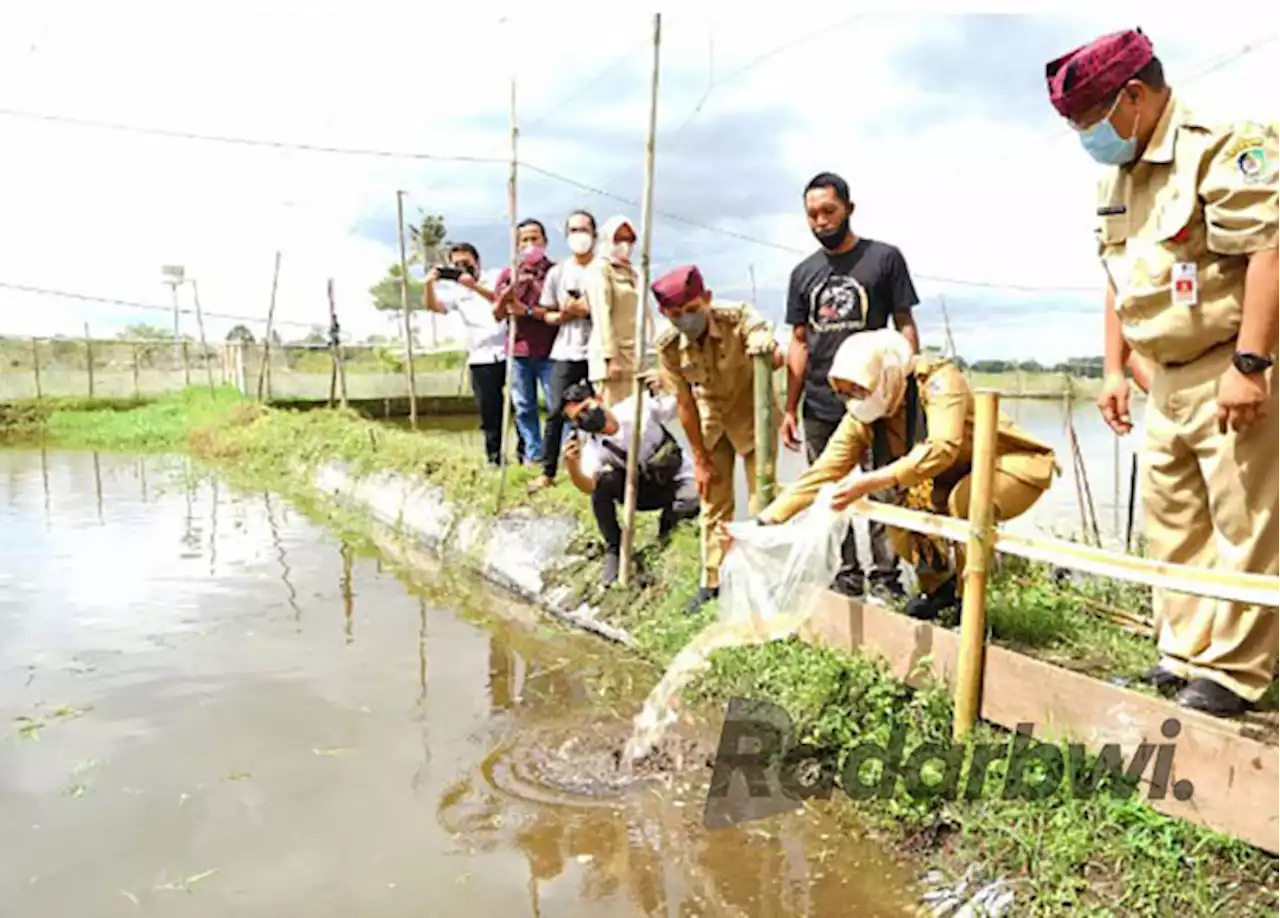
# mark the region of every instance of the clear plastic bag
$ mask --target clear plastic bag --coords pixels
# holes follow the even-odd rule
[[[734,541],[721,564],[718,607],[720,619],[751,627],[762,637],[781,637],[794,631],[815,608],[818,599],[828,588],[841,564],[841,547],[852,520],[849,511],[836,511],[830,506],[835,484],[824,486],[811,506],[785,524],[761,526],[752,521],[730,523],[727,528]]]

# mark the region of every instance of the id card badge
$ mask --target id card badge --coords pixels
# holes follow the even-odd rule
[[[1174,305],[1190,307],[1198,306],[1198,288],[1197,265],[1193,263],[1175,263],[1172,274],[1173,284],[1172,301]]]

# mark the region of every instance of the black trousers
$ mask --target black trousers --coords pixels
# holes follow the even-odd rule
[[[899,578],[898,557],[889,541],[884,524],[876,521],[869,521],[868,526],[874,565],[869,577],[873,583],[897,582]],[[808,463],[812,465],[825,448],[839,423],[826,421],[816,418],[804,417],[803,421],[805,445]],[[863,582],[864,573],[858,559],[855,532],[851,525],[842,547],[842,567],[837,577]],[[869,449],[860,460],[860,467],[868,472],[873,466]]]
[[[694,519],[699,515],[700,507],[696,483],[692,480],[663,488],[652,487],[642,476],[637,488],[636,511],[661,511],[660,532],[666,533],[681,520]],[[620,550],[622,535],[617,513],[618,505],[625,500],[626,471],[608,465],[597,474],[592,499],[592,508],[601,534],[609,551],[616,552]]]
[[[544,442],[543,475],[550,479],[554,478],[557,471],[566,421],[564,413],[564,394],[569,386],[588,377],[588,361],[553,361],[547,419],[545,427]]]
[[[473,394],[480,417],[480,425],[484,435],[486,456],[490,464],[496,465],[500,463],[501,440],[501,429],[503,417],[503,394],[506,377],[506,364],[502,361],[491,363],[470,365],[470,371]],[[522,440],[518,439],[517,454],[522,462],[524,453]]]

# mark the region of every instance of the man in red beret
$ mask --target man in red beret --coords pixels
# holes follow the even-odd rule
[[[1123,370],[1134,352],[1149,371],[1143,490],[1148,554],[1154,559],[1228,571],[1273,575],[1278,574],[1280,489],[1277,482],[1278,411],[1274,359],[1277,343],[1277,127],[1275,123],[1216,123],[1198,117],[1170,90],[1149,38],[1138,29],[1105,36],[1046,65],[1051,104],[1072,124],[1088,154],[1108,168],[1099,185],[1097,234],[1100,258],[1107,273],[1105,383],[1098,404],[1108,424],[1121,436],[1131,431],[1130,388]],[[1155,606],[1161,662],[1146,677],[1182,705],[1220,716],[1240,714],[1267,691],[1276,671],[1278,634],[1276,609],[1156,590]]]
[[[734,487],[735,456],[744,458],[751,512],[756,512],[754,355],[771,353],[775,370],[783,364],[770,324],[747,303],[714,303],[697,266],[676,267],[651,285],[660,311],[672,324],[655,342],[663,388],[676,394],[678,416],[690,444],[701,505],[703,577],[699,592],[687,606],[691,613],[719,594],[719,569],[723,553],[719,535],[720,524],[733,520],[735,510]]]

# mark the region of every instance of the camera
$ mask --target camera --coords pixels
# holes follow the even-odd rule
[[[451,266],[441,266],[435,269],[440,279],[447,280],[455,282],[459,280],[463,272],[460,268]]]

